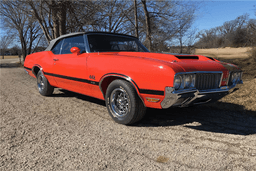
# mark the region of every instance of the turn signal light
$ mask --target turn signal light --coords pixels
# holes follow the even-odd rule
[[[160,99],[154,98],[145,97],[147,98],[146,99],[148,102],[152,102],[156,103],[160,101]]]

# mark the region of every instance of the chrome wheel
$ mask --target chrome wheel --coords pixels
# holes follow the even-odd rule
[[[39,71],[37,74],[37,87],[39,91],[40,94],[44,96],[47,96],[52,94],[54,90],[54,87],[50,85],[47,79],[44,75],[42,71]]]
[[[114,117],[122,117],[126,116],[129,111],[130,104],[129,97],[125,90],[124,90],[120,88],[117,88],[113,90],[110,97],[110,105],[114,115],[116,116]]]
[[[43,75],[39,75],[37,79],[37,85],[40,92],[43,90],[44,90],[45,86],[44,81],[44,76]]]
[[[141,100],[132,84],[127,81],[118,79],[116,79],[109,84],[107,89],[106,91],[105,100],[108,111],[113,120],[118,123],[128,125],[132,124],[142,119],[145,113],[146,109],[146,108]]]

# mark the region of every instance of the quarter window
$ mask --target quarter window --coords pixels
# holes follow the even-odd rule
[[[52,50],[53,53],[56,54],[60,54],[61,47],[63,40],[63,39],[57,42]]]

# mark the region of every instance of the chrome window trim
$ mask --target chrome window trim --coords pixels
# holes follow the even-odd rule
[[[65,40],[65,38],[64,38],[59,41],[62,41],[60,49],[60,51],[59,55],[63,54],[62,53],[62,50],[63,44]]]
[[[90,53],[90,49],[87,35],[85,34],[82,36],[84,37],[84,41],[86,50],[86,53]]]

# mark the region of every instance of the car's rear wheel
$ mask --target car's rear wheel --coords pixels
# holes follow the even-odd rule
[[[115,81],[111,82],[107,89],[106,93],[106,97],[105,99],[107,108],[110,115],[113,119],[116,122],[122,124],[129,125],[127,124],[132,124],[142,119],[145,114],[146,110],[146,108],[141,100],[138,96],[135,89],[134,88],[129,82],[122,80],[113,80]]]
[[[50,85],[48,81],[41,70],[37,73],[37,86],[40,94],[44,96],[47,96],[52,94],[54,90],[54,87]]]

